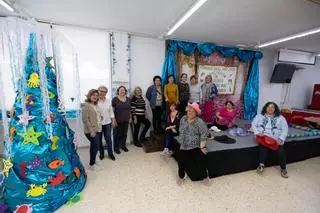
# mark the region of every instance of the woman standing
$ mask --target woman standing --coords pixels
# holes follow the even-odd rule
[[[195,75],[192,75],[190,78],[190,101],[191,103],[195,102],[199,104],[200,102],[200,90],[201,90],[200,86],[197,82],[197,79]]]
[[[167,112],[169,109],[169,105],[172,103],[179,104],[179,92],[177,84],[174,83],[174,77],[175,76],[171,75],[169,76],[168,77],[168,84],[165,85],[164,90],[165,101],[167,105]]]
[[[179,102],[180,102],[179,106],[179,110],[182,116],[186,114],[186,109],[190,96],[189,84],[187,82],[187,74],[184,73],[182,74],[181,75],[180,81],[178,85]]]
[[[161,155],[171,155],[172,153],[172,144],[175,136],[179,135],[178,129],[179,130],[180,119],[180,115],[179,110],[178,112],[176,108],[177,108],[176,104],[172,103],[170,106],[170,113],[167,117],[165,133],[165,147],[163,151],[162,150]]]
[[[163,130],[161,126],[161,117],[163,109],[163,94],[161,86],[161,78],[160,76],[156,76],[153,78],[153,82],[154,84],[149,87],[146,94],[147,99],[149,100],[152,111],[153,116],[152,121],[153,121],[153,125],[154,133],[156,134],[162,132],[163,132]]]
[[[226,101],[225,106],[226,107],[221,108],[216,114],[216,123],[215,125],[220,129],[224,131],[231,127],[234,124],[236,116],[236,112],[234,108],[233,109],[234,105],[232,101]]]
[[[120,86],[117,90],[117,92],[118,96],[113,98],[112,103],[113,108],[114,110],[117,128],[116,126],[116,140],[114,145],[114,149],[115,153],[120,154],[120,147],[124,152],[128,152],[128,150],[126,146],[126,143],[128,128],[131,116],[131,108],[130,99],[126,96],[127,90],[124,86]]]
[[[181,118],[179,130],[179,136],[178,140],[180,144],[179,158],[178,162],[179,170],[178,172],[179,176],[177,182],[180,186],[183,182],[186,173],[192,181],[197,181],[202,180],[205,185],[209,184],[205,157],[206,151],[206,143],[208,135],[208,130],[206,125],[201,118],[197,117],[201,114],[200,106],[196,103],[191,103],[193,104],[188,104],[187,115]]]
[[[112,148],[112,141],[111,137],[112,127],[115,127],[115,121],[113,109],[111,104],[111,100],[107,99],[106,96],[108,92],[108,88],[104,86],[100,86],[98,89],[99,93],[99,97],[98,106],[100,111],[102,115],[102,130],[106,143],[108,152],[108,156],[111,160],[115,160],[115,159]],[[100,159],[104,159],[104,148],[102,144],[102,138],[101,136],[100,149]]]
[[[134,89],[133,95],[131,101],[131,112],[133,117],[134,127],[134,131],[133,135],[134,139],[134,144],[138,147],[142,147],[141,143],[142,143],[146,140],[145,136],[150,127],[150,122],[146,117],[146,104],[144,99],[142,96],[142,90],[139,86]],[[145,125],[144,126],[143,131],[142,131],[140,136],[140,140],[138,140],[138,138],[140,130],[141,123]]]
[[[103,145],[98,143],[101,141],[102,133],[101,115],[97,105],[99,97],[99,92],[95,89],[91,89],[86,96],[87,98],[84,103],[81,104],[82,110],[82,116],[84,127],[84,131],[85,135],[90,142],[90,156],[89,169],[95,171],[100,170],[100,168],[96,163],[96,157],[98,150],[99,146]]]
[[[260,144],[259,147],[260,150],[259,155],[259,165],[257,169],[258,174],[263,174],[265,166],[265,162],[267,155],[268,150],[272,150],[277,152],[280,164],[281,172],[281,176],[284,178],[288,178],[288,173],[286,169],[286,156],[284,148],[284,143],[288,133],[288,125],[284,117],[280,113],[279,107],[273,102],[269,102],[264,105],[261,114],[257,115],[254,119],[252,123],[252,128],[256,137],[257,142]]]
[[[200,96],[201,94],[201,99],[200,99],[203,110],[203,118],[205,122],[205,123],[209,124],[212,123],[214,114],[214,99],[217,94],[218,94],[218,90],[216,86],[213,82],[212,76],[211,75],[207,75],[205,78],[205,82],[201,87],[201,91]]]

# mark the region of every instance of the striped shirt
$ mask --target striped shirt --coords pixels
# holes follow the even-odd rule
[[[200,143],[207,140],[208,134],[208,129],[206,125],[202,119],[198,117],[197,117],[190,123],[188,123],[187,118],[187,116],[183,116],[180,121],[179,134],[178,140],[181,146],[180,147],[181,150],[188,150],[200,147]]]
[[[139,116],[144,116],[145,114],[146,107],[145,102],[142,96],[133,96],[131,100],[131,110],[133,117],[134,115]]]

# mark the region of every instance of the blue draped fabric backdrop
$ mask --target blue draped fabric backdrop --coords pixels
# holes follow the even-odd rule
[[[182,51],[185,55],[189,56],[193,54],[197,49],[201,56],[209,56],[215,52],[217,52],[223,56],[223,57],[230,58],[235,56],[239,58],[240,61],[245,62],[251,61],[249,72],[249,76],[245,87],[244,96],[244,118],[247,120],[251,120],[257,113],[259,93],[259,62],[258,60],[262,58],[263,54],[261,52],[257,51],[241,50],[237,48],[220,46],[212,43],[197,43],[180,41],[172,40],[167,40],[167,50],[163,68],[162,73],[162,85],[167,84],[167,77],[170,75],[174,75],[176,79],[177,77],[176,51]]]

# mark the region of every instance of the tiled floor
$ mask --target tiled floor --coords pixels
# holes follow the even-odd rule
[[[73,206],[64,206],[57,212],[98,213],[136,212],[141,213],[145,212],[152,213],[179,212],[184,213],[221,213],[225,212],[234,213],[240,212],[249,213],[320,213],[320,158],[314,158],[309,160],[288,165],[289,179],[281,179],[278,167],[267,168],[263,177],[259,176],[253,171],[224,176],[213,179],[210,187],[188,180],[182,187],[176,186],[177,164],[173,158],[162,157],[157,153],[145,154],[141,149],[129,146],[129,152],[118,155],[115,163],[108,159],[100,162],[103,170],[99,172],[88,172],[88,181],[83,193],[83,200]],[[85,165],[88,161],[88,149],[83,149],[79,151]]]

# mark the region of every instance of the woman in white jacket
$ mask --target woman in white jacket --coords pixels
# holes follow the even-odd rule
[[[261,114],[257,115],[254,119],[252,123],[252,129],[257,137],[257,142],[258,139],[267,140],[275,143],[273,144],[277,147],[273,150],[277,151],[281,169],[281,176],[284,178],[288,178],[288,174],[286,168],[286,156],[284,148],[284,143],[288,133],[288,125],[284,117],[280,113],[279,107],[273,102],[269,102],[264,105]],[[259,165],[257,169],[258,174],[262,174],[264,170],[266,157],[267,157],[268,147],[260,144],[259,161]]]

